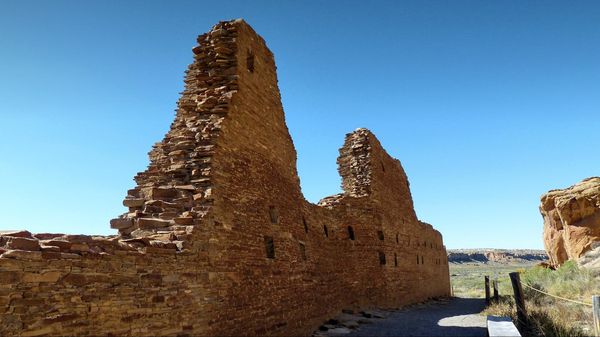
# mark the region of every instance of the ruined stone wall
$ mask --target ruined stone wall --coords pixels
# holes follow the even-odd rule
[[[345,308],[396,307],[433,297],[449,295],[448,267],[441,234],[417,219],[413,207],[408,180],[398,160],[391,158],[371,132],[361,128],[347,135],[338,160],[344,193],[322,199],[317,206],[304,200],[296,170],[296,153],[286,125],[278,88],[275,61],[263,39],[241,20],[220,23],[199,38],[193,62],[185,76],[186,87],[179,102],[176,117],[165,139],[152,148],[149,168],[135,177],[137,186],[129,191],[124,203],[130,210],[110,223],[120,232],[118,236],[103,237],[32,234],[27,232],[5,233],[0,238],[0,321],[0,335],[307,335],[328,317]]]

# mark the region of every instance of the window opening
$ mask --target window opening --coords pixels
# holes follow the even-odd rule
[[[352,226],[349,226],[347,227],[348,231],[349,239],[351,240],[355,240],[355,234]]]
[[[267,258],[274,259],[275,257],[275,250],[273,238],[274,237],[266,236],[265,235],[264,240]]]

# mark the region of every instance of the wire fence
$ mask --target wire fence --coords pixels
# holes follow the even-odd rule
[[[566,298],[552,294],[545,292],[530,285],[524,282],[521,282],[522,285],[537,292],[544,294],[548,296],[566,301],[574,303],[591,307],[593,307],[592,303],[584,302]]]

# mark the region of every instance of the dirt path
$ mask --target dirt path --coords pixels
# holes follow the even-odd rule
[[[377,311],[383,318],[378,319],[372,318],[368,320],[367,324],[362,324],[355,330],[346,329],[346,331],[338,329],[328,331],[323,335],[332,336],[354,337],[361,336],[487,336],[486,318],[479,314],[485,307],[484,299],[454,298],[449,300],[432,301],[422,304],[412,306],[394,311]]]

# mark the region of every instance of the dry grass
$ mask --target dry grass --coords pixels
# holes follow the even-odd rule
[[[565,315],[561,305],[555,306],[540,306],[534,305],[529,301],[526,305],[529,318],[527,322],[519,322],[517,316],[515,308],[514,300],[512,296],[502,296],[499,302],[489,305],[482,314],[486,315],[503,316],[511,317],[524,337],[552,336],[561,337],[578,337],[588,336],[591,334],[569,320],[570,315]]]
[[[527,309],[529,317],[529,322],[517,322],[513,296],[503,296],[498,303],[490,305],[483,314],[489,315],[511,316],[524,336],[588,336],[593,334],[592,325],[593,320],[591,307],[553,298],[524,287]],[[521,271],[521,281],[549,293],[563,297],[590,303],[592,294],[600,294],[600,279],[587,270],[578,268],[576,264],[570,262],[555,271],[539,267],[534,267]]]

